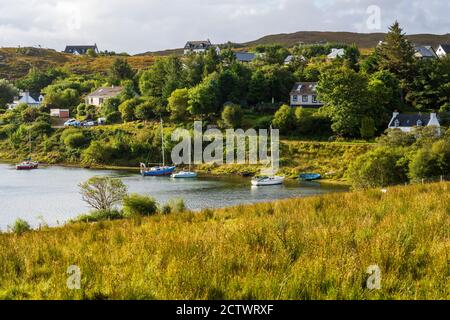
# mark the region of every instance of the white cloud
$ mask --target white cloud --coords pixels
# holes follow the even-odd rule
[[[450,5],[449,0],[402,0],[394,2],[390,0],[244,0],[126,0],[30,0],[0,0],[0,46],[40,45],[61,50],[66,44],[85,43],[97,43],[103,49],[135,53],[183,46],[187,39],[209,39],[219,43],[229,41],[238,42],[249,41],[268,34],[292,32],[306,30],[329,31],[360,31],[364,32],[383,31],[395,20],[399,20],[407,33],[447,33],[450,29],[450,20],[448,16]],[[367,8],[372,5],[380,6],[382,30],[368,30],[366,22],[368,18]]]

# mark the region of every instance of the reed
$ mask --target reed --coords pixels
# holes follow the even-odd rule
[[[197,213],[189,212],[91,224],[79,223],[55,229],[27,232],[21,235],[0,234],[0,298],[7,299],[306,299],[450,299],[450,183],[433,184],[390,188],[385,192],[374,190],[290,200],[215,210],[207,210]],[[81,290],[69,290],[66,285],[67,267],[77,265],[81,270]],[[382,277],[380,290],[369,290],[365,284],[369,276],[366,271],[372,264],[380,267]]]

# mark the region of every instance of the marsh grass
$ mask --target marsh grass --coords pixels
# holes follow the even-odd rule
[[[216,210],[144,217],[137,223],[131,219],[90,224],[81,223],[20,235],[0,234],[0,298],[7,299],[450,299],[450,183],[437,184],[390,188],[387,193],[375,190],[291,200]],[[382,289],[373,291],[366,289],[367,267],[378,264],[382,273]],[[82,272],[82,289],[77,291],[67,290],[67,268],[72,265],[78,265]]]

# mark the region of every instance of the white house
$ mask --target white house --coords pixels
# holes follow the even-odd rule
[[[343,57],[345,54],[345,49],[342,49],[332,48],[331,52],[327,57],[327,58],[332,60],[334,59]]]
[[[122,87],[117,87],[113,86],[111,87],[103,87],[98,89],[94,92],[85,97],[85,101],[87,105],[101,106],[107,99],[116,97],[117,96],[121,93],[123,89]]]
[[[26,104],[33,107],[39,107],[42,103],[44,99],[44,97],[42,94],[38,95],[32,94],[30,92],[26,91],[20,91],[19,96],[15,97],[13,103],[9,104],[8,107],[9,109],[13,109],[19,105],[22,104]]]
[[[185,46],[184,49],[184,54],[186,55],[194,53],[204,53],[209,49],[214,47],[218,55],[219,54],[221,52],[219,47],[212,44],[210,40],[209,39],[205,41],[188,41]]]
[[[63,52],[66,53],[77,55],[85,55],[89,49],[92,49],[97,55],[99,52],[98,48],[96,44],[93,45],[68,45]]]
[[[297,82],[294,86],[290,94],[290,103],[292,107],[302,106],[305,107],[316,107],[318,108],[323,106],[323,103],[317,99],[317,82]]]
[[[433,126],[437,128],[440,135],[440,127],[441,127],[437,113],[425,114],[417,113],[419,114],[401,114],[398,112],[394,112],[391,120],[388,127],[390,129],[399,129],[404,132],[411,132],[414,128],[421,127],[426,127]]]
[[[448,57],[446,56],[450,55],[450,44],[441,44],[436,50],[436,54],[441,58]]]

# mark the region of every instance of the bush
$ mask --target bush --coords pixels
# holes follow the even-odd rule
[[[122,118],[122,116],[121,112],[117,111],[115,112],[109,113],[106,117],[106,122],[109,124],[113,124],[120,123]]]
[[[9,226],[10,231],[12,232],[20,235],[31,230],[31,228],[28,222],[24,220],[18,218],[12,226]]]
[[[181,199],[173,199],[171,200],[161,208],[161,211],[163,214],[178,213],[186,212],[187,208],[183,199],[179,198]]]
[[[226,127],[231,128],[241,127],[242,118],[243,114],[241,106],[233,104],[226,104],[224,109],[222,113],[222,119]]]
[[[131,194],[123,199],[123,209],[126,216],[149,216],[153,215],[157,213],[157,206],[156,202],[153,198],[146,196],[135,194]]]
[[[348,170],[348,174],[352,181],[353,186],[357,188],[361,188],[384,187],[401,183],[408,181],[407,176],[407,162],[402,152],[398,149],[386,148],[380,147],[357,158],[350,166]]]
[[[78,217],[74,222],[95,222],[104,221],[119,220],[124,218],[124,216],[122,212],[117,210],[96,210],[87,215],[83,215]]]
[[[82,133],[84,132],[77,132],[66,136],[64,139],[64,144],[68,147],[75,149],[81,148],[85,146],[89,141],[89,139]]]

